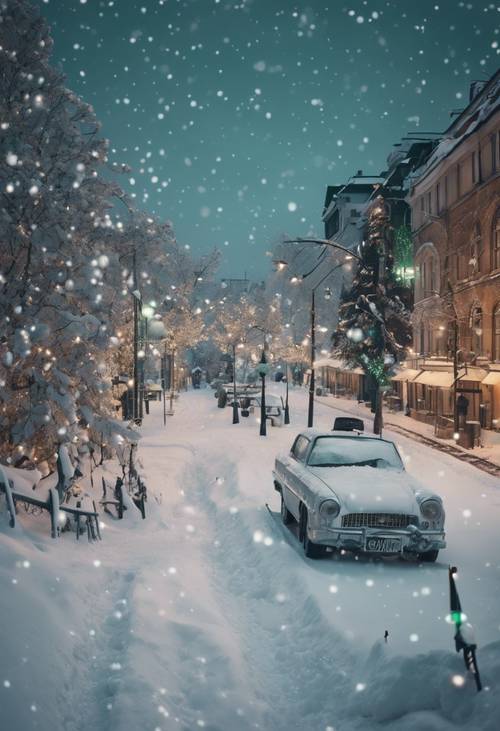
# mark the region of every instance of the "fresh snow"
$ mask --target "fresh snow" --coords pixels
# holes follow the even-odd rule
[[[132,731],[206,728],[212,731],[332,731],[366,731],[379,728],[401,731],[496,730],[500,711],[499,533],[500,493],[497,480],[451,457],[394,434],[409,473],[442,496],[447,511],[447,547],[434,565],[336,555],[316,562],[305,558],[293,531],[280,525],[279,498],[272,485],[274,455],[287,449],[306,421],[306,392],[291,388],[291,425],[259,437],[257,413],[232,426],[232,409],[219,409],[209,389],[182,393],[165,428],[160,403],[151,403],[151,415],[145,419],[139,449],[141,471],[148,486],[147,520],[130,504],[122,522],[101,514],[103,541],[90,544],[68,533],[52,541],[48,516],[30,516],[20,507],[17,526],[9,529],[5,511],[0,513],[0,701],[2,728],[45,731]],[[485,689],[480,695],[465,674],[462,657],[454,652],[453,626],[448,623],[448,563],[459,566],[458,583],[463,608],[476,631],[479,664]],[[317,402],[315,426],[329,430],[336,412]],[[118,471],[112,462],[105,467],[109,485]],[[271,392],[281,396],[285,386],[273,384]]]

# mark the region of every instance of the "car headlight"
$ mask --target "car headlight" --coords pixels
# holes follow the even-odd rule
[[[321,503],[319,508],[320,522],[328,525],[338,516],[340,511],[340,507],[339,503],[335,500],[331,499],[327,499]]]
[[[433,499],[427,499],[421,503],[420,508],[423,516],[429,521],[434,522],[440,520],[442,516],[443,512],[442,506],[439,500]]]

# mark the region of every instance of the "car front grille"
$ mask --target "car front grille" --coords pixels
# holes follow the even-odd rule
[[[392,528],[397,529],[406,528],[411,524],[416,522],[415,516],[393,513],[351,513],[342,516],[342,527],[355,528]]]

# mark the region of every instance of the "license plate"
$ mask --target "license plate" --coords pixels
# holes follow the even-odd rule
[[[401,550],[401,538],[377,537],[375,536],[366,538],[366,551],[370,552],[393,553],[399,553]]]

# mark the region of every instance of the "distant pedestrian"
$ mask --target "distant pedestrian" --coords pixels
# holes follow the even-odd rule
[[[460,393],[458,397],[456,402],[456,406],[459,424],[459,428],[465,428],[465,425],[467,416],[469,401],[464,395],[463,393]]]

